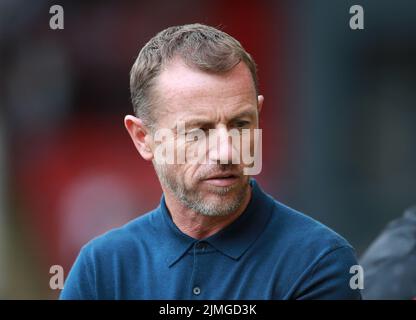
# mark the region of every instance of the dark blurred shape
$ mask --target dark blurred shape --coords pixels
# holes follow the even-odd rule
[[[405,300],[412,299],[416,299],[416,206],[405,211],[403,216],[390,222],[382,233],[370,246],[361,259],[361,264],[364,269],[364,289],[362,292],[364,299],[400,299]]]

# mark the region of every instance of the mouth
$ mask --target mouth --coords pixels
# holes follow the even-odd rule
[[[238,182],[239,178],[239,175],[231,173],[222,173],[220,174],[216,174],[204,179],[203,182],[207,183],[214,186],[221,187],[226,187],[231,186]]]

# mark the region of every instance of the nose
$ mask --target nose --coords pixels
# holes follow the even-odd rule
[[[219,126],[214,130],[210,130],[208,142],[209,142],[209,155],[208,157],[211,163],[229,164],[234,163],[233,159],[235,160],[238,153],[235,148],[235,144],[236,144],[234,140],[238,139],[239,143],[239,136],[234,137],[235,133],[230,131],[224,126]]]

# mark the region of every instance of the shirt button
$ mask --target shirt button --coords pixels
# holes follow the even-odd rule
[[[197,286],[193,288],[193,294],[195,295],[199,295],[201,291],[199,287]]]

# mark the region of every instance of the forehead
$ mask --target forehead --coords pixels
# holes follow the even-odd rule
[[[156,99],[157,111],[161,118],[169,117],[171,121],[172,117],[181,118],[190,118],[194,115],[217,116],[215,117],[231,116],[256,107],[257,103],[256,93],[251,74],[247,66],[242,61],[232,69],[224,73],[212,73],[189,67],[178,58],[166,66],[156,80],[154,88],[154,95]]]

